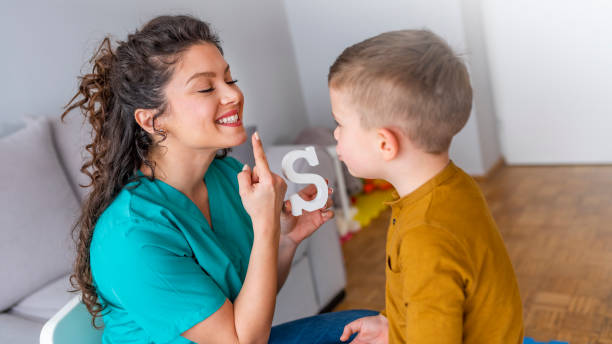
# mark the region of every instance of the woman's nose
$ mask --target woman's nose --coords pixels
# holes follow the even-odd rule
[[[239,89],[237,85],[225,85],[227,86],[223,87],[223,91],[221,99],[221,103],[224,104],[230,104],[239,102],[242,97],[242,93],[240,89]]]

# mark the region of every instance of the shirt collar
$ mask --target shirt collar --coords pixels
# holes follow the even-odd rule
[[[392,194],[394,200],[385,202],[383,203],[393,208],[401,209],[401,208],[417,201],[432,191],[436,187],[440,185],[457,173],[458,169],[452,161],[449,161],[446,167],[436,175],[411,193],[400,198],[396,190],[395,189]]]

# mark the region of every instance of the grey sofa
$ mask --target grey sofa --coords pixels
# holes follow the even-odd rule
[[[0,169],[0,222],[0,343],[28,344],[37,343],[42,325],[73,296],[68,278],[74,258],[74,252],[70,229],[87,190],[77,186],[87,183],[87,178],[79,172],[84,154],[83,148],[89,137],[89,126],[82,123],[80,115],[72,114],[66,124],[55,118],[28,119],[26,127],[0,137],[0,159],[3,165]],[[346,281],[342,254],[340,248],[335,220],[331,220],[300,245],[294,259],[291,272],[284,286],[278,295],[274,325],[327,310],[342,297]],[[328,178],[333,188],[336,182],[332,158],[321,148],[316,149],[321,165],[311,168],[304,160],[296,162],[296,171],[316,173]],[[303,146],[265,146],[272,171],[280,174],[280,162],[286,152]],[[232,154],[239,160],[253,163],[248,145],[236,148]],[[304,186],[288,183],[287,197]]]

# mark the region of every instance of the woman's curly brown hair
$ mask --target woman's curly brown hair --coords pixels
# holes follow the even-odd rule
[[[79,108],[92,126],[92,142],[85,147],[91,156],[80,170],[91,179],[90,183],[81,187],[92,187],[82,206],[81,213],[73,229],[73,235],[76,242],[77,255],[71,280],[73,287],[81,291],[83,301],[92,316],[92,325],[97,328],[96,318],[100,316],[105,307],[99,302],[90,267],[90,246],[97,220],[118,194],[127,184],[138,179],[134,172],[144,164],[152,170],[151,180],[155,178],[155,163],[147,159],[155,141],[134,119],[135,109],[155,109],[156,113],[153,119],[154,132],[161,137],[160,143],[165,139],[166,132],[155,128],[155,119],[164,113],[167,105],[164,90],[172,75],[174,66],[188,48],[196,44],[207,43],[213,44],[223,53],[217,35],[213,33],[208,24],[190,16],[176,16],[161,16],[153,19],[136,32],[127,36],[127,41],[118,41],[114,51],[108,36],[104,39],[91,60],[93,67],[91,73],[81,76],[78,91],[66,106],[61,120],[73,109]],[[225,157],[228,152],[225,148],[217,158]]]

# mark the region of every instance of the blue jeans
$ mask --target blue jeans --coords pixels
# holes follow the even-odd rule
[[[339,338],[343,332],[344,326],[356,319],[379,314],[378,312],[366,310],[352,310],[348,311],[344,311],[328,313],[301,319],[275,326],[271,330],[269,344],[326,344],[349,343],[358,334],[354,334],[345,342],[341,342]],[[536,342],[529,337],[525,337],[523,344],[569,344],[566,342],[555,341],[545,342]]]
[[[345,311],[326,313],[310,317],[297,320],[272,327],[269,342],[269,344],[326,344],[349,343],[356,335],[355,333],[348,341],[343,342],[339,339],[342,334],[345,325],[359,318],[376,315],[380,312],[365,310],[351,310]]]

